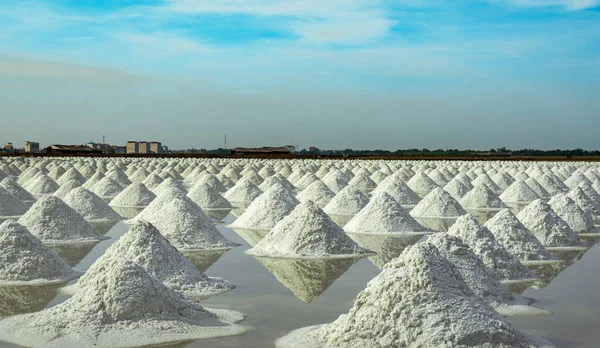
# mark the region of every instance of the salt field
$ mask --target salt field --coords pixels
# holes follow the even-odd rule
[[[600,307],[597,267],[600,257],[598,220],[600,164],[592,162],[283,160],[244,159],[94,158],[0,157],[0,223],[0,347],[126,346],[205,347],[487,347],[598,347]]]

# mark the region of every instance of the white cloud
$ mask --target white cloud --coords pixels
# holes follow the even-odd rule
[[[204,45],[195,40],[184,37],[176,34],[165,32],[156,32],[151,34],[127,34],[119,37],[123,40],[133,45],[133,48],[146,56],[161,57],[175,56],[183,54],[204,54],[213,52],[215,50],[208,45]]]
[[[600,0],[499,0],[501,1],[506,2],[514,6],[521,7],[528,7],[532,8],[541,7],[561,7],[571,11],[582,10],[595,7],[600,6]],[[493,0],[497,2],[498,0]]]

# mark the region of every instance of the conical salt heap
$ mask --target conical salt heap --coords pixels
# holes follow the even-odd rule
[[[234,335],[246,332],[250,329],[233,323],[244,319],[243,314],[226,310],[209,311],[169,289],[134,262],[123,258],[113,258],[87,276],[86,285],[69,300],[41,312],[10,317],[0,322],[0,339],[6,341],[26,346],[45,347],[129,347],[164,344]]]
[[[442,187],[446,185],[449,181],[449,179],[437,169],[434,169],[428,173],[428,175],[438,186]]]
[[[401,257],[389,263],[381,273],[367,284],[367,288],[360,293],[350,311],[329,324],[314,326],[297,330],[276,341],[276,346],[280,348],[303,347],[460,347],[517,347],[522,348],[538,346],[509,324],[505,319],[471,291],[451,263],[443,257],[435,246],[425,243],[419,243],[407,249]]]
[[[74,179],[72,179],[63,184],[53,195],[56,197],[63,199],[74,189],[83,185],[78,180]]]
[[[131,175],[128,176],[129,180],[133,182],[142,182],[147,178],[150,173],[144,168],[143,167],[139,167],[138,169],[134,171]]]
[[[328,188],[321,180],[316,180],[306,187],[303,191],[299,193],[296,197],[300,202],[312,201],[316,204],[321,208],[325,207],[333,198],[336,194]]]
[[[421,234],[430,231],[421,225],[397,202],[392,197],[383,191],[372,197],[369,203],[344,226],[344,231],[351,233],[399,234]]]
[[[319,179],[316,175],[311,172],[307,172],[302,178],[297,181],[295,185],[298,189],[302,190],[306,188],[311,184]]]
[[[443,187],[443,190],[449,193],[454,199],[458,201],[464,197],[472,188],[468,188],[471,186],[468,186],[460,180],[456,178],[453,178],[448,184]]]
[[[367,192],[371,191],[377,187],[377,184],[372,180],[371,180],[369,175],[363,172],[362,172],[352,178],[348,183],[348,184],[353,186],[360,190]]]
[[[147,188],[143,183],[139,182],[134,182],[119,193],[116,197],[111,200],[110,204],[111,206],[126,207],[144,207],[150,204],[157,196]]]
[[[459,202],[463,208],[468,209],[499,209],[506,208],[506,205],[498,197],[486,183],[480,183],[475,185],[473,189],[468,192],[461,198]]]
[[[524,181],[533,191],[537,193],[540,198],[550,197],[552,196],[535,178],[531,177]]]
[[[55,254],[52,250],[45,246],[39,239],[34,236],[22,225],[13,220],[8,220],[0,225],[0,284],[9,285],[41,285],[41,284],[66,282],[76,278],[82,273],[72,270],[68,263]]]
[[[508,203],[528,203],[540,198],[538,194],[522,180],[517,180],[510,186],[499,196],[502,201]]]
[[[59,186],[55,181],[48,176],[42,173],[40,173],[33,178],[26,184],[24,188],[34,195],[46,195],[51,194],[58,190]]]
[[[390,181],[385,180],[375,188],[372,192],[373,195],[383,192],[387,193],[395,199],[399,204],[404,205],[416,205],[422,199],[400,179],[392,176],[393,177],[388,177]]]
[[[89,190],[100,197],[108,197],[112,198],[116,196],[123,191],[123,187],[113,179],[107,176],[91,187]]]
[[[159,186],[163,181],[163,180],[158,174],[153,172],[154,173],[149,174],[142,182],[149,190],[152,190]]]
[[[473,251],[477,255],[481,258],[485,265],[494,271],[501,280],[513,280],[532,279],[537,277],[494,238],[494,235],[486,228],[480,224],[474,216],[468,214],[459,218],[452,227],[448,230],[448,234],[461,238]]]
[[[113,259],[124,258],[130,260],[140,266],[152,276],[161,282],[170,289],[193,298],[205,298],[232,290],[236,286],[220,278],[208,277],[200,272],[149,222],[140,220],[131,227],[128,232],[112,245],[105,252],[79,281],[76,287],[78,291],[90,284],[89,280],[100,270],[105,268],[104,265],[112,263]]]
[[[517,218],[521,221],[526,228],[530,230],[539,241],[546,247],[567,247],[580,246],[582,243],[577,234],[571,229],[567,223],[556,214],[549,204],[540,199],[531,203],[517,214]]]
[[[437,187],[426,196],[410,211],[410,215],[414,217],[457,217],[466,214],[466,212],[459,203],[448,193],[441,188]]]
[[[500,192],[504,190],[498,186],[487,174],[480,174],[478,177],[471,182],[474,187],[475,187],[481,184],[485,184],[491,191],[496,192]]]
[[[406,184],[416,193],[422,197],[426,196],[428,194],[434,190],[434,189],[439,187],[430,177],[423,173],[416,173]]]
[[[0,186],[0,217],[15,217],[20,216],[24,214],[28,211],[29,207],[23,202]]]
[[[87,220],[122,220],[121,216],[117,213],[106,203],[99,197],[84,187],[79,187],[72,190],[64,199],[64,201]]]
[[[583,210],[585,214],[590,216],[594,222],[600,222],[600,204],[598,203],[587,194],[580,185],[569,192],[567,195],[570,198]],[[588,186],[590,190],[594,189]]]
[[[223,195],[229,202],[236,203],[249,203],[253,201],[263,193],[256,185],[246,178],[242,177],[236,184],[236,185],[224,193]]]
[[[325,212],[312,202],[308,201],[300,204],[288,215],[278,222],[266,236],[257,244],[253,248],[246,251],[248,255],[271,257],[298,258],[326,258],[357,257],[366,256],[372,252],[359,246],[349,237],[344,232]]]
[[[343,190],[348,185],[349,179],[342,173],[338,170],[333,170],[335,171],[330,172],[322,178],[322,181],[336,194]]]
[[[164,205],[158,210],[151,214],[145,215],[143,218],[154,224],[161,233],[174,246],[181,251],[189,251],[213,249],[228,249],[240,245],[226,239],[218,230],[210,218],[190,199],[186,196],[174,198]]]
[[[348,185],[334,196],[328,204],[323,209],[328,215],[354,215],[367,205],[369,198],[362,192],[356,188],[350,185]]]
[[[135,217],[131,220],[138,220],[142,219],[150,221],[150,217],[161,213],[163,207],[171,201],[176,198],[187,198],[187,193],[184,189],[175,187],[168,187],[159,195]]]
[[[85,188],[89,189],[105,177],[105,176],[104,172],[100,171],[98,171],[84,183],[80,186],[86,187]]]
[[[175,189],[179,189],[185,191],[186,191],[182,183],[172,178],[167,178],[169,179],[166,179],[160,184],[153,189],[150,190],[155,194],[155,195],[160,196],[161,193],[166,190]]]
[[[221,181],[214,175],[210,174],[205,176],[201,179],[200,179],[196,185],[199,184],[205,183],[207,184],[217,191],[217,192],[222,193],[226,192],[227,190]]]
[[[21,201],[27,203],[31,203],[36,201],[35,197],[30,193],[18,184],[16,180],[11,177],[7,177],[0,181],[0,188],[3,188]]]
[[[574,188],[580,184],[580,183],[585,182],[591,183],[591,181],[582,173],[578,171],[576,171],[568,178],[564,181],[564,184],[571,189]]]
[[[187,196],[199,206],[203,209],[232,209],[232,204],[220,194],[214,187],[209,184],[205,182],[199,182],[190,190]]]
[[[557,194],[548,203],[554,212],[569,225],[572,230],[577,233],[592,233],[597,232],[592,219],[590,215],[586,214],[571,198],[564,194]]]
[[[552,196],[556,194],[563,193],[568,189],[565,185],[556,180],[546,173],[541,176],[541,177],[537,179],[538,183]]]
[[[82,216],[60,199],[50,195],[41,198],[17,221],[23,225],[34,235],[44,242],[44,244],[65,244],[85,242],[96,242],[107,238],[100,235],[93,228]]]
[[[510,209],[505,209],[498,213],[484,224],[492,233],[498,242],[499,242],[513,255],[522,261],[532,261],[553,260],[556,258],[547,251],[537,238],[520,222]]]
[[[86,180],[77,169],[73,168],[68,169],[65,173],[58,178],[56,182],[61,186],[68,181],[72,180],[76,180],[82,184],[86,181]]]
[[[510,186],[514,181],[514,179],[508,174],[504,172],[498,172],[491,177],[495,184],[503,190],[504,190]]]
[[[131,184],[132,183],[128,178],[126,174],[121,170],[117,168],[116,168],[106,173],[106,177],[107,176],[113,179],[118,183],[123,186],[127,186]]]
[[[276,184],[266,191],[249,205],[246,211],[229,226],[235,228],[266,229],[270,229],[284,217],[290,213],[299,202],[291,193],[280,184]]]
[[[472,292],[494,308],[502,305],[506,305],[513,300],[513,296],[507,286],[501,283],[496,273],[485,265],[482,261],[461,238],[444,233],[438,233],[427,237],[426,243],[434,245],[447,260],[452,263],[458,273]]]

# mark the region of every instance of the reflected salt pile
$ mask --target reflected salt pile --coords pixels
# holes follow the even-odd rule
[[[95,248],[99,241],[92,241],[92,242],[69,244],[51,244],[47,246],[54,251],[57,255],[66,261],[72,268],[78,264]]]
[[[235,232],[251,246],[254,246],[260,242],[270,231],[265,229],[241,229],[231,228]]]
[[[112,206],[113,210],[122,217],[126,219],[133,219],[144,210],[144,207],[136,207],[116,206]]]
[[[6,287],[0,286],[0,318],[12,316],[20,314],[33,313],[43,310],[56,296],[59,288],[63,286],[63,284],[49,284],[51,285],[31,286],[10,286]]]
[[[228,251],[226,250],[209,250],[205,251],[183,252],[182,253],[189,262],[194,265],[199,272],[203,273],[221,258],[222,255]]]
[[[113,228],[119,221],[117,220],[97,220],[95,221],[90,221],[90,223],[97,233],[103,235],[105,234]]]
[[[331,259],[298,259],[263,257],[256,257],[277,279],[280,283],[293,292],[296,297],[306,303],[310,303],[322,294],[359,259],[355,258]]]

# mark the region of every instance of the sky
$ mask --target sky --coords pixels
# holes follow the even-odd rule
[[[279,0],[1,0],[0,11],[0,140],[21,146],[26,140],[49,144],[82,144],[91,141],[124,145],[127,140],[159,141],[173,149],[223,147],[226,133],[228,147],[295,145],[302,149],[312,145],[324,149],[400,149],[411,148],[450,149],[531,148],[546,149],[569,148],[600,149],[600,0]]]

